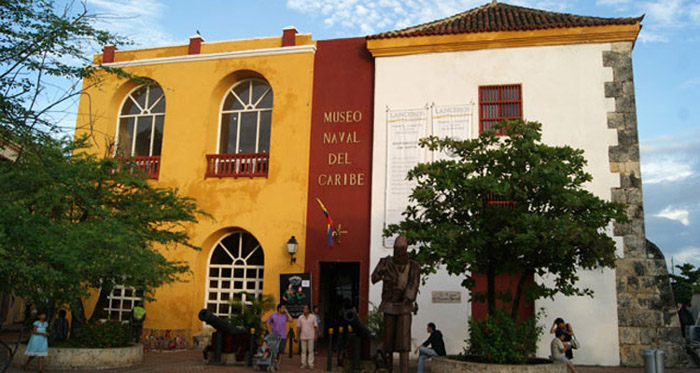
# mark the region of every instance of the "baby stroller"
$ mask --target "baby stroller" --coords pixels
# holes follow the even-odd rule
[[[262,356],[255,357],[253,365],[254,370],[266,370],[272,372],[280,368],[277,365],[277,357],[279,349],[280,341],[280,337],[274,334],[269,334],[264,338],[268,345],[269,353],[266,358],[264,353]]]

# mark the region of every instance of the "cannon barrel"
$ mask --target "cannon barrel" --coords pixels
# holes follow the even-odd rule
[[[244,332],[244,329],[234,326],[227,322],[214,315],[209,309],[203,309],[199,312],[198,316],[201,321],[205,322],[216,329],[217,331],[222,332],[229,334],[236,334]]]
[[[358,314],[352,309],[346,309],[343,313],[343,317],[345,321],[349,324],[358,335],[365,339],[368,339],[372,337],[372,333],[370,331],[361,321]]]

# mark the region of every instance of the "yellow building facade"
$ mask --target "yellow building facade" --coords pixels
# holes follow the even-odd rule
[[[192,242],[203,250],[178,247],[164,252],[168,259],[185,261],[193,271],[186,282],[178,282],[156,289],[155,301],[146,303],[147,316],[145,329],[186,329],[197,333],[203,325],[196,315],[203,308],[209,308],[216,314],[228,314],[228,300],[245,292],[253,294],[277,294],[279,273],[299,273],[304,271],[304,257],[312,90],[315,44],[309,35],[296,34],[296,30],[285,28],[283,37],[205,43],[200,37],[192,37],[189,45],[121,51],[108,47],[94,58],[94,63],[119,68],[130,74],[154,82],[146,86],[108,73],[84,82],[85,93],[80,100],[76,137],[89,134],[95,137],[97,146],[90,150],[100,155],[131,157],[151,175],[154,186],[178,188],[181,195],[192,197],[212,218],[201,217],[198,224],[185,226]],[[106,309],[112,316],[125,318],[137,295],[128,289],[119,289]],[[286,244],[294,235],[300,248],[296,263],[291,263]],[[230,282],[232,270],[241,281]]]

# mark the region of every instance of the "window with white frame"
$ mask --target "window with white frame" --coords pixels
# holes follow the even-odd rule
[[[221,125],[219,149],[219,154],[236,154],[269,153],[273,95],[271,88],[263,79],[246,79],[234,85],[227,93],[221,110]]]
[[[159,156],[161,152],[165,112],[165,97],[162,89],[158,85],[148,84],[134,89],[126,98],[122,106],[119,116],[119,127],[117,133],[117,156],[124,157],[142,157]]]
[[[104,313],[108,319],[124,321],[129,321],[131,316],[131,311],[133,307],[137,305],[138,302],[143,300],[143,292],[134,288],[117,285],[113,289],[107,300],[104,310]]]
[[[253,235],[245,232],[236,232],[223,238],[215,245],[209,261],[207,276],[206,306],[215,316],[228,317],[231,313],[230,301],[235,300],[250,303],[251,299],[262,295],[263,284],[264,256],[263,249]]]

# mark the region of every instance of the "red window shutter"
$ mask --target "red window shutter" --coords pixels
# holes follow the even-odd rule
[[[522,111],[522,87],[519,83],[514,85],[501,85],[479,86],[479,128],[480,132],[494,128],[497,123],[503,120],[515,120],[523,118]],[[496,135],[504,135],[503,131],[499,130]]]

